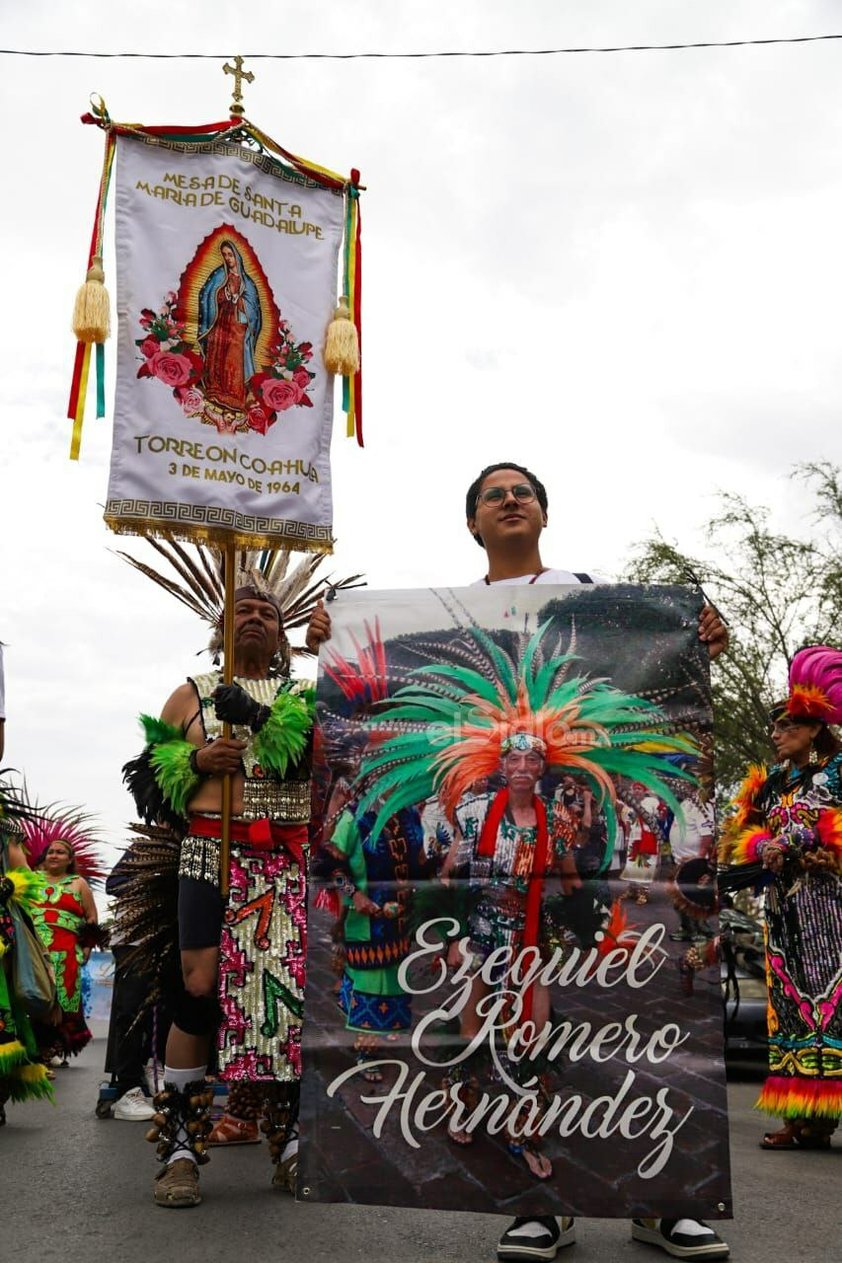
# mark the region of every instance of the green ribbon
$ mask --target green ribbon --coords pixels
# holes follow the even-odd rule
[[[105,357],[104,352],[105,348],[103,343],[96,343],[96,414],[97,418],[104,418],[106,414],[105,411]]]

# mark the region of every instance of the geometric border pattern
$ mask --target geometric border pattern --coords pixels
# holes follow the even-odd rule
[[[148,145],[188,155],[199,154],[222,154],[233,157],[279,179],[307,188],[326,191],[340,197],[344,196],[343,190],[324,185],[286,165],[264,152],[256,152],[238,144],[215,141],[191,142],[174,141],[137,133],[125,137],[120,135],[120,140],[129,139]]]
[[[218,544],[233,541],[238,547],[255,548],[287,546],[300,551],[332,552],[333,539],[331,526],[310,524],[291,520],[245,514],[229,508],[139,499],[113,499],[107,501],[104,516],[107,525],[118,534],[165,535]]]

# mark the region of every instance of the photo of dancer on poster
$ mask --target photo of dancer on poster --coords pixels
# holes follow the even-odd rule
[[[320,665],[317,712],[328,762],[325,840],[312,881],[304,1053],[302,1185],[311,1199],[539,1214],[606,1214],[609,1182],[612,1214],[721,1214],[730,1204],[717,970],[702,970],[690,995],[679,971],[686,946],[671,941],[675,913],[664,875],[655,877],[646,905],[632,903],[615,858],[644,799],[651,796],[678,817],[685,789],[709,778],[710,709],[705,650],[697,635],[700,600],[693,591],[614,586],[498,589],[352,595],[333,604],[333,636]],[[365,1031],[347,1017],[355,996],[370,1013]],[[334,1160],[340,1134],[343,1163]]]

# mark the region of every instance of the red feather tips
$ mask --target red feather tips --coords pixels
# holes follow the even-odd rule
[[[842,652],[827,646],[810,646],[797,652],[792,661],[789,673],[790,694],[786,708],[789,715],[794,718],[812,719],[820,722],[836,724],[842,722]]]
[[[741,830],[746,826],[755,806],[757,796],[768,778],[767,766],[760,764],[749,766],[748,772],[734,798],[736,809],[730,823],[734,829]]]
[[[790,1077],[783,1075],[769,1075],[754,1108],[768,1114],[786,1119],[821,1118],[837,1119],[842,1116],[842,1081],[823,1079],[808,1080],[802,1077]]]
[[[357,658],[357,663],[350,663],[335,649],[329,647],[324,654],[324,671],[337,686],[346,700],[353,703],[355,710],[385,699],[388,695],[388,677],[385,649],[382,638],[379,621],[376,617],[373,631],[367,620],[364,624],[367,640],[362,646],[352,634],[352,639]]]
[[[316,896],[314,903],[315,908],[328,912],[336,921],[341,917],[343,909],[342,899],[339,893],[335,888],[323,886],[319,890]]]
[[[842,809],[834,808],[828,808],[820,811],[815,827],[821,846],[831,851],[834,855],[838,869],[842,869]]]
[[[795,685],[792,689],[786,705],[786,713],[793,718],[811,719],[821,722],[831,722],[830,716],[834,709],[829,697],[820,689],[814,686],[806,685]]]
[[[763,844],[773,841],[771,835],[764,827],[753,826],[725,837],[722,841],[720,860],[725,864],[736,865],[759,862],[760,857],[760,849]]]
[[[636,940],[634,936],[634,924],[630,922],[621,901],[618,899],[613,901],[610,914],[602,932],[602,936],[596,943],[597,952],[602,957],[607,956],[610,952],[619,950],[627,955],[631,952]]]

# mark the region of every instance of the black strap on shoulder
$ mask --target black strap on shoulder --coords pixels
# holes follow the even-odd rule
[[[576,579],[583,584],[592,584],[594,581],[589,574],[582,572],[573,572]]]
[[[185,736],[189,731],[192,726],[197,720],[202,718],[202,710],[201,706],[192,716],[183,729]]]
[[[191,677],[187,677],[187,681],[193,688],[198,704],[198,708],[187,723],[183,728],[183,733],[186,738],[192,725],[199,720],[202,731],[203,740],[207,740],[207,733],[204,721],[204,716],[202,702],[202,698],[196,681]]]

